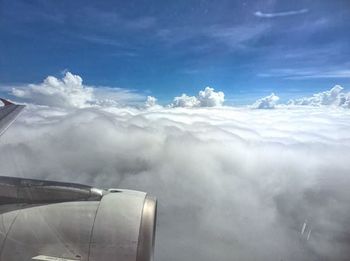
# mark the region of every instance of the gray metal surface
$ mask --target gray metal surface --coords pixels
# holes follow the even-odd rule
[[[0,176],[0,204],[19,203],[48,203],[63,202],[83,200],[100,200],[106,191],[83,185],[78,184],[58,182],[28,179]]]
[[[3,242],[0,261],[15,261],[32,260],[32,258],[40,255],[77,260],[88,260],[88,252],[90,240],[90,235],[94,220],[95,214],[100,202],[69,202],[65,203],[59,203],[39,206],[35,206],[23,209],[18,212],[9,231],[5,242]],[[6,218],[8,215],[12,215],[12,212],[8,212],[2,215]]]
[[[1,107],[0,108],[0,136],[4,133],[9,126],[14,122],[17,116],[18,116],[25,106],[23,105],[19,105],[13,104],[5,100],[1,99],[0,99],[5,105]]]
[[[148,195],[147,194],[144,203],[139,235],[138,243],[137,256],[137,261],[146,261],[153,260],[154,250],[155,238],[156,226],[157,206],[157,202],[155,198]]]
[[[142,211],[146,194],[141,192],[127,191],[111,193],[102,198],[96,217],[92,236],[91,247],[90,261],[108,260],[113,257],[116,260],[134,261],[136,260],[140,223],[142,216]]]
[[[156,203],[155,199],[142,192],[115,189],[107,190],[99,190],[85,185],[6,177],[0,177],[0,192],[5,185],[12,188],[1,193],[12,203],[6,203],[4,199],[0,204],[0,261],[45,260],[69,261],[73,260],[88,261],[108,261],[112,260],[127,261],[149,261],[153,259],[154,240],[156,216]],[[20,186],[30,186],[33,190],[35,201],[32,201],[33,194],[29,197],[30,201],[19,196],[13,188],[17,187],[19,191],[24,188]],[[69,196],[72,189],[83,190],[83,198],[75,194],[71,197],[66,197],[69,202],[56,203],[55,200],[62,201],[62,195],[66,189]],[[99,197],[87,197],[86,191],[103,191]],[[49,191],[48,201],[42,193],[35,195],[40,186],[44,187],[46,192]],[[39,195],[43,196],[40,202]],[[55,188],[51,192],[51,186]],[[15,203],[15,199],[20,201]]]

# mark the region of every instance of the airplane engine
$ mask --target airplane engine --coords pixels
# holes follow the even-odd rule
[[[157,204],[155,199],[146,193],[128,190],[110,189],[105,190],[77,184],[5,177],[0,177],[0,255],[0,261],[21,261],[25,260],[60,261],[148,261],[153,260]]]

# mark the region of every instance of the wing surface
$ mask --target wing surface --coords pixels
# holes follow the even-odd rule
[[[13,123],[25,106],[23,105],[18,105],[1,98],[0,99],[4,106],[0,107],[0,136],[6,131],[9,126]]]

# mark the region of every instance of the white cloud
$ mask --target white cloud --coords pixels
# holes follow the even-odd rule
[[[145,106],[146,108],[150,108],[156,106],[157,104],[157,99],[155,97],[151,96],[147,96],[146,103],[145,101]]]
[[[193,96],[189,96],[185,94],[180,95],[182,96],[174,97],[172,104],[169,106],[174,107],[196,107],[200,106],[200,102],[198,101],[197,97]]]
[[[60,79],[49,75],[41,84],[31,84],[13,87],[11,94],[22,101],[40,105],[61,108],[84,108],[93,106],[112,107],[124,107],[128,106],[149,108],[158,107],[156,98],[151,96],[146,96],[133,90],[112,87],[84,85],[81,77],[68,72]],[[331,90],[315,94],[311,97],[306,97],[289,101],[287,105],[336,106],[350,108],[350,93],[346,93],[341,85],[336,85]],[[225,100],[225,94],[221,91],[215,91],[214,88],[207,87],[199,92],[197,96],[188,96],[186,93],[174,98],[169,107],[182,107],[186,108],[197,107],[213,107],[222,106]],[[273,93],[270,95],[259,99],[249,107],[259,109],[274,109],[279,99],[280,98]]]
[[[110,102],[117,105],[118,106],[141,105],[144,101],[146,97],[141,93],[136,92],[136,91],[123,88],[113,87],[95,86],[97,87],[93,87],[93,91],[96,103],[105,104],[109,105],[107,104]]]
[[[257,109],[274,109],[278,100],[280,98],[273,93],[270,95],[259,99],[250,107]]]
[[[299,99],[291,100],[288,104],[295,105],[300,105],[321,106],[338,106],[346,108],[350,108],[350,93],[347,93],[343,92],[344,88],[339,85],[335,85],[334,87],[327,91],[322,92],[315,94],[311,97],[306,97]]]
[[[349,95],[339,86],[305,99],[307,104],[316,107],[290,106],[278,107],[274,110],[255,110],[222,106],[225,94],[208,87],[191,97],[184,94],[174,99],[173,107],[198,107],[194,110],[187,108],[163,108],[156,105],[156,98],[149,96],[144,107],[120,107],[120,96],[126,103],[143,98],[130,91],[118,89],[110,101],[111,89],[84,86],[80,77],[68,73],[62,80],[50,76],[41,84],[15,89],[17,96],[45,106],[29,105],[15,124],[0,140],[0,165],[3,174],[9,175],[77,182],[103,187],[117,187],[149,191],[159,198],[159,223],[156,246],[156,259],[164,260],[259,260],[346,260],[350,253],[347,240],[350,214],[350,166],[348,162],[350,155],[350,111],[337,107],[349,105]],[[256,101],[255,108],[273,108],[279,98],[272,94]],[[100,103],[104,106],[88,106]]]
[[[134,104],[144,100],[144,96],[127,89],[117,88],[88,86],[83,84],[83,80],[79,75],[75,75],[67,71],[61,80],[52,76],[48,76],[41,84],[31,84],[24,86],[20,86],[12,88],[12,94],[18,98],[36,104],[43,105],[66,108],[82,108],[90,106],[94,104],[108,106],[115,105],[115,106],[119,105]]]
[[[58,79],[52,76],[48,76],[41,84],[31,84],[23,88],[13,88],[12,93],[14,96],[28,100],[33,100],[37,103],[43,105],[47,105],[61,107],[77,107],[79,108],[84,107],[93,100],[93,89],[82,84],[82,79],[80,76],[72,74],[68,71],[62,79]]]
[[[15,124],[0,140],[0,165],[3,174],[78,182],[104,187],[118,187],[149,191],[159,198],[159,220],[156,241],[156,260],[202,260],[346,260],[350,254],[348,237],[350,213],[350,166],[348,162],[350,155],[350,110],[328,107],[287,107],[274,110],[253,110],[246,108],[221,107],[192,109],[182,108],[161,108],[154,110],[140,110],[128,108],[115,108],[91,107],[77,110],[63,109],[52,109],[32,105],[27,108]],[[307,241],[308,231],[301,235],[305,220],[312,231]]]
[[[204,90],[199,92],[198,97],[199,102],[201,107],[209,107],[222,106],[224,102],[224,93],[220,91],[219,92],[215,92],[214,88],[208,87],[207,86]]]
[[[215,88],[207,87],[203,90],[199,91],[198,95],[197,97],[193,96],[189,96],[185,94],[180,95],[182,96],[176,97],[174,98],[172,104],[169,106],[174,107],[211,107],[222,106],[224,102],[224,93],[220,91],[218,92],[217,92],[213,89]]]
[[[261,18],[271,18],[280,17],[296,15],[308,13],[307,12],[310,10],[306,9],[302,9],[298,10],[294,10],[282,12],[268,13],[264,13],[260,11],[255,12],[254,15]]]

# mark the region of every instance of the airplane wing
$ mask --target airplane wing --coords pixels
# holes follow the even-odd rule
[[[114,189],[100,189],[80,184],[0,176],[0,260],[13,261],[33,260],[42,261],[152,261],[154,248],[157,206],[156,199],[146,193],[137,191]],[[0,136],[16,118],[24,107],[23,105],[17,105],[1,98],[4,105],[0,110]]]
[[[1,102],[5,105],[1,107],[0,108],[0,136],[6,131],[8,127],[12,124],[23,109],[26,106],[22,105],[17,105],[10,102],[4,99],[0,98]]]

